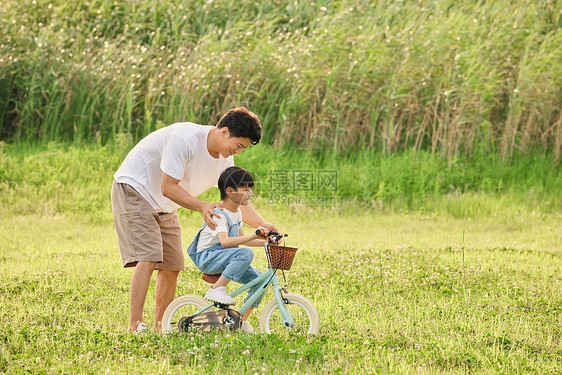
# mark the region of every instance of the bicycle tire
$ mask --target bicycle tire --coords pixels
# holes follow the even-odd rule
[[[161,327],[163,333],[173,333],[179,331],[176,325],[178,321],[182,316],[191,315],[211,304],[211,303],[201,296],[193,295],[184,295],[172,301],[165,311],[163,315]]]
[[[318,334],[320,326],[319,314],[313,304],[306,298],[300,295],[291,293],[287,293],[282,296],[289,302],[287,305],[295,323],[295,326],[289,328],[284,326],[276,299],[271,300],[264,308],[260,316],[260,329],[262,333],[283,335],[292,332],[304,334]]]

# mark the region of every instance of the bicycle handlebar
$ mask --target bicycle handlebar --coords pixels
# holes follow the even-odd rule
[[[280,234],[278,232],[270,231],[268,235],[269,236],[276,236]],[[256,229],[255,234],[258,235],[263,236],[263,232],[259,229]]]
[[[287,234],[279,234],[278,232],[270,231],[267,236],[269,241],[270,240],[276,243],[281,239],[288,236]],[[263,232],[260,230],[258,228],[255,232],[257,236],[258,235],[263,236]]]

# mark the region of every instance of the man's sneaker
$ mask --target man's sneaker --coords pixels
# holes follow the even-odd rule
[[[211,301],[227,305],[235,305],[236,301],[228,294],[226,290],[226,286],[221,286],[214,289],[211,287],[207,292],[204,297],[205,298]]]
[[[244,332],[251,334],[255,332],[250,324],[247,320],[242,320],[242,323],[240,329],[243,333]]]
[[[144,322],[140,322],[137,326],[135,333],[145,333],[147,330],[147,326]]]

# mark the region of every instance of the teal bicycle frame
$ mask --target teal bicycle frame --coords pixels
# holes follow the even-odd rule
[[[281,316],[284,323],[285,327],[294,327],[294,322],[286,305],[286,301],[281,294],[282,289],[279,284],[276,274],[277,270],[272,267],[268,255],[268,261],[269,267],[268,271],[264,273],[257,278],[248,283],[243,285],[229,294],[233,298],[256,285],[260,284],[260,289],[251,296],[248,301],[245,302],[238,312],[243,316],[248,309],[258,298],[266,293],[269,285],[273,284],[275,298],[280,311]],[[195,315],[202,313],[217,305],[213,303],[194,314]],[[268,244],[266,242],[265,248]],[[267,254],[267,247],[266,249],[266,255]]]

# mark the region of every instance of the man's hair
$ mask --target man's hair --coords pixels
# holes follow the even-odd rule
[[[258,116],[244,107],[238,107],[228,111],[219,121],[217,124],[217,128],[227,127],[232,137],[248,138],[253,145],[259,143],[261,136],[261,124]]]
[[[254,187],[254,180],[251,174],[247,171],[242,168],[233,166],[234,167],[230,167],[223,171],[219,178],[218,182],[218,186],[222,201],[227,197],[226,189],[230,187],[236,190],[240,187]]]

